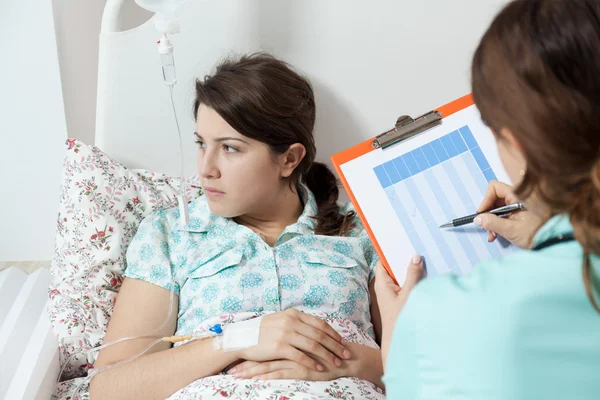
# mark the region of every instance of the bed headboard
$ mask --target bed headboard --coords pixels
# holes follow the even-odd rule
[[[316,93],[317,109],[316,137],[319,160],[329,162],[330,155],[389,129],[400,114],[420,114],[469,92],[469,69],[471,57],[479,39],[504,0],[442,0],[350,2],[343,0],[230,0],[224,1],[188,0],[180,13],[181,33],[173,37],[178,83],[175,87],[175,99],[185,145],[184,153],[186,173],[195,173],[195,147],[192,136],[194,129],[192,110],[195,77],[206,75],[220,59],[229,54],[265,50],[289,62],[311,79]],[[120,24],[124,4],[134,0],[108,0],[103,18],[100,43],[95,143],[103,150],[129,167],[149,169],[179,175],[179,146],[167,88],[163,84],[156,44],[158,36],[151,20],[131,30],[121,31]]]

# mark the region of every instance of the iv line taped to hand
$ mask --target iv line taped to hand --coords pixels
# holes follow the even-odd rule
[[[91,369],[88,375],[75,389],[72,395],[72,399],[77,399],[77,396],[82,386],[87,382],[100,373],[110,369],[116,368],[133,361],[142,356],[158,343],[165,342],[176,343],[186,341],[191,341],[195,340],[220,337],[223,333],[223,328],[221,324],[216,324],[211,326],[208,331],[194,334],[175,336],[169,336],[157,338],[141,351],[125,359],[112,364],[102,366],[97,369]],[[85,352],[97,351],[101,349],[121,342],[127,340],[139,338],[148,338],[148,336],[139,336],[135,337],[131,337],[118,339],[110,342],[98,347],[84,351]],[[64,370],[64,366],[59,375],[59,380]],[[54,393],[53,398],[56,397]]]
[[[192,334],[184,335],[168,336],[156,339],[141,351],[125,359],[115,363],[103,366],[97,369],[92,369],[87,377],[78,385],[73,393],[72,399],[76,399],[80,389],[84,384],[100,373],[110,369],[116,368],[132,361],[142,356],[158,343],[163,342],[177,343],[179,342],[213,338],[213,349],[217,351],[221,350],[226,352],[239,350],[255,346],[259,344],[260,328],[263,316],[223,326],[220,324],[216,324],[210,327],[208,331]]]

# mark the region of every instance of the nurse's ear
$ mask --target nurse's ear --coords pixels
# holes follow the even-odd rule
[[[290,176],[306,155],[306,151],[305,146],[299,143],[296,143],[289,146],[288,150],[278,156],[278,160],[281,171],[281,177],[286,178]]]
[[[515,151],[521,154],[523,154],[523,147],[514,134],[509,128],[505,127],[504,127],[500,129],[499,135],[500,139],[507,141],[511,148]]]
[[[515,135],[509,128],[503,127],[497,132],[495,132],[499,155],[507,173],[513,184],[513,185],[518,186],[526,172],[527,168],[527,162],[524,153],[523,147]]]

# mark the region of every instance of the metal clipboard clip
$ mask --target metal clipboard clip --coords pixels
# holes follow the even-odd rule
[[[439,111],[435,110],[429,112],[414,119],[411,117],[406,115],[400,116],[397,120],[394,128],[375,137],[372,143],[373,148],[378,148],[385,149],[391,146],[416,136],[442,123],[442,115]]]

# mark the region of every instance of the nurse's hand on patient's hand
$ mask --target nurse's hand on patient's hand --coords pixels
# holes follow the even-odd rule
[[[288,310],[264,316],[261,321],[258,345],[239,351],[237,355],[239,359],[264,362],[262,361],[283,360],[292,361],[308,369],[316,371],[324,371],[325,367],[319,361],[326,361],[335,367],[342,365],[342,359],[349,359],[351,354],[342,343],[342,338],[327,322],[321,319],[294,309]]]
[[[480,226],[488,231],[488,242],[493,242],[499,234],[513,244],[521,248],[530,248],[535,234],[544,221],[544,218],[527,210],[512,213],[507,217],[499,217],[492,214],[485,214],[475,218],[474,223]],[[489,184],[484,198],[477,211],[480,212],[519,202],[520,201],[513,192],[512,186],[493,180]]]
[[[261,380],[282,379],[306,380],[311,381],[327,381],[339,378],[341,375],[337,373],[335,368],[328,368],[320,372],[307,368],[300,364],[289,360],[276,360],[274,361],[259,362],[247,361],[240,364],[228,371],[229,374],[233,374],[237,379],[257,379]]]

